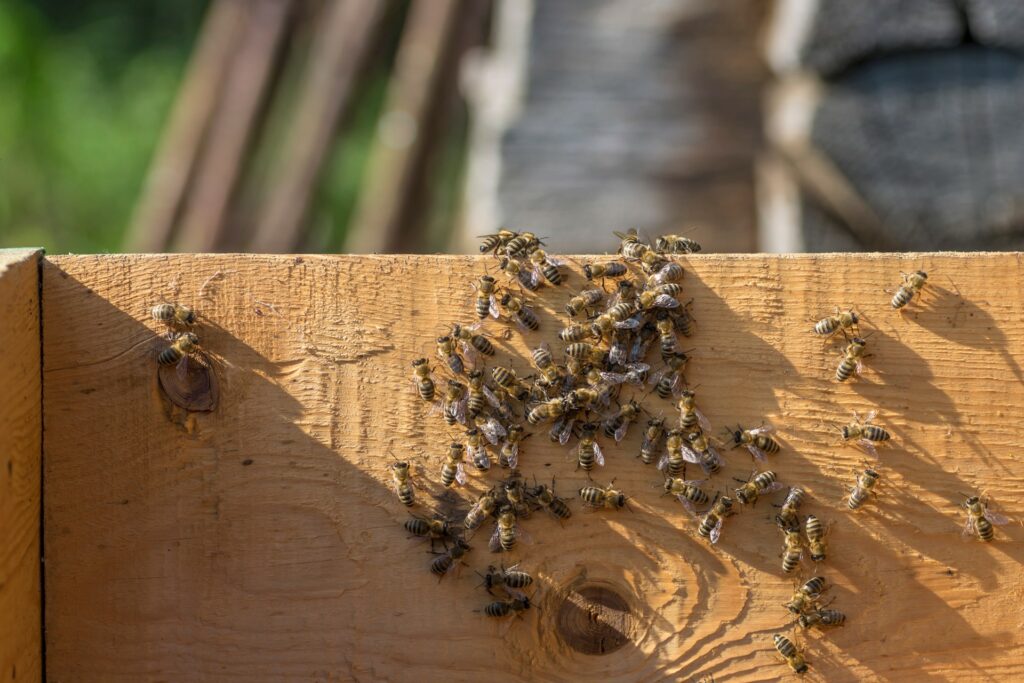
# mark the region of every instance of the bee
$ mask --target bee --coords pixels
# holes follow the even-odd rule
[[[495,512],[497,508],[497,497],[492,489],[483,493],[471,507],[463,520],[463,524],[466,529],[470,531],[475,530],[480,527],[484,520]]]
[[[666,451],[658,463],[658,469],[663,471],[670,477],[682,477],[685,471],[686,461],[686,456],[684,455],[685,441],[685,434],[680,429],[674,429],[669,431],[666,441]]]
[[[519,282],[521,286],[530,291],[536,291],[540,285],[540,273],[535,269],[530,269],[526,268],[518,261],[504,256],[499,263],[500,269],[512,278]]]
[[[687,435],[689,447],[684,449],[684,457],[689,461],[700,465],[707,476],[717,473],[722,468],[722,458],[703,431],[695,431]]]
[[[798,529],[784,531],[784,547],[782,555],[782,568],[785,574],[792,573],[798,566],[802,557],[803,551],[801,535]]]
[[[862,369],[862,359],[866,357],[866,341],[859,337],[854,337],[851,342],[846,348],[844,352],[843,358],[836,370],[836,380],[843,383],[855,374],[859,375]]]
[[[627,267],[624,263],[616,261],[592,264],[587,264],[583,266],[583,271],[586,279],[591,281],[595,279],[604,278],[615,278],[623,276],[627,273]]]
[[[599,365],[605,365],[607,358],[607,352],[591,344],[584,342],[576,342],[568,345],[565,350],[566,355],[583,360],[587,362]]]
[[[497,233],[479,236],[484,240],[480,247],[480,253],[490,253],[495,254],[517,236],[515,232],[502,228]]]
[[[834,314],[821,319],[816,322],[813,329],[814,333],[820,336],[831,337],[837,332],[841,332],[845,335],[850,332],[859,337],[859,317],[853,309],[848,309],[842,312],[837,306]]]
[[[499,511],[496,525],[488,546],[492,552],[510,552],[515,546],[518,539],[523,539],[525,533],[518,528],[516,514],[511,506],[506,506]]]
[[[448,380],[448,387],[445,398],[442,402],[442,409],[445,422],[450,426],[459,423],[466,424],[467,399],[466,386],[454,380]]]
[[[963,530],[964,536],[976,534],[981,541],[990,542],[994,536],[994,525],[1003,525],[1009,522],[1008,518],[990,510],[987,502],[983,501],[979,496],[969,496],[963,505],[967,513],[967,520]]]
[[[407,532],[416,537],[425,538],[429,538],[432,548],[438,540],[447,547],[446,539],[453,537],[453,530],[451,524],[447,519],[439,517],[432,519],[416,516],[411,516],[403,525]]]
[[[663,361],[673,357],[678,352],[677,343],[673,321],[665,311],[659,311],[655,323],[660,342],[660,348]]]
[[[652,288],[672,282],[676,282],[682,279],[684,274],[684,269],[677,263],[671,261],[666,263],[658,270],[647,279],[646,284],[648,288]]]
[[[456,481],[459,485],[466,485],[467,479],[463,464],[465,453],[465,446],[457,442],[452,442],[441,468],[441,478],[442,484],[447,488],[451,487]]]
[[[813,608],[815,603],[826,588],[827,583],[824,577],[816,576],[810,579],[797,589],[791,597],[790,601],[783,605],[790,611],[795,614],[801,614]]]
[[[466,430],[466,449],[469,460],[478,471],[486,472],[490,469],[491,463],[490,457],[486,449],[483,436],[477,426]]]
[[[530,514],[530,509],[527,503],[527,499],[528,491],[517,471],[513,471],[509,478],[504,481],[503,486],[506,501],[511,508],[516,517],[528,517]]]
[[[780,513],[776,516],[776,520],[781,529],[790,530],[799,527],[799,520],[797,513],[805,497],[805,492],[802,488],[793,486],[790,489],[781,507]]]
[[[518,589],[526,588],[533,583],[533,577],[525,571],[517,570],[518,564],[507,569],[503,567],[500,570],[492,565],[488,566],[487,573],[481,576],[483,580],[483,585],[488,593],[492,595],[492,589],[499,587]]]
[[[805,614],[801,614],[798,619],[798,623],[805,629],[815,627],[822,629],[832,627],[839,627],[844,625],[845,621],[845,614],[837,610],[831,609],[817,609]]]
[[[603,298],[603,291],[599,289],[586,289],[569,299],[564,309],[566,313],[570,318],[574,318],[581,313],[594,306]]]
[[[616,442],[620,442],[625,437],[630,425],[638,420],[641,414],[641,408],[639,403],[634,400],[630,400],[625,404],[620,406],[618,410],[612,415],[607,418],[604,423],[604,432],[606,436],[613,437]]]
[[[499,465],[503,467],[514,469],[518,466],[519,444],[530,435],[524,435],[524,429],[521,425],[513,424],[508,427],[505,440],[502,443],[499,454]]]
[[[554,422],[549,432],[550,441],[565,445],[574,432],[576,422],[576,409],[562,416]]]
[[[691,337],[694,332],[693,325],[695,320],[692,314],[692,308],[693,298],[670,312],[675,330],[681,333],[685,337]]]
[[[656,382],[654,391],[661,399],[667,399],[675,393],[677,393],[678,388],[689,359],[688,354],[681,352],[677,352],[665,358],[666,369],[653,378]]]
[[[560,520],[565,520],[571,517],[572,512],[565,500],[557,496],[554,492],[554,480],[551,487],[541,484],[534,487],[530,492],[539,506],[543,507]]]
[[[527,414],[527,420],[529,424],[533,425],[562,416],[567,411],[567,399],[558,397],[540,403],[531,408]]]
[[[911,301],[915,294],[919,296],[926,283],[928,276],[926,272],[919,270],[913,273],[901,273],[903,281],[892,298],[891,303],[892,308],[899,310],[906,306]]]
[[[484,607],[484,612],[488,617],[499,618],[524,611],[530,608],[531,604],[530,600],[525,594],[508,600],[492,602]]]
[[[468,375],[468,389],[466,401],[466,413],[468,418],[474,419],[482,413],[486,406],[487,400],[484,391],[484,376],[482,370],[477,369],[472,371]]]
[[[431,572],[440,578],[439,580],[444,577],[454,564],[467,554],[471,548],[466,542],[461,539],[456,539],[451,548],[432,561],[430,568]]]
[[[612,232],[621,240],[618,252],[627,260],[638,260],[651,249],[647,245],[640,242],[638,232],[635,228],[628,230],[626,234],[615,231]]]
[[[405,461],[397,461],[390,466],[392,477],[392,483],[400,502],[407,507],[412,507],[415,503],[414,486],[411,476],[411,471],[410,464]]]
[[[676,297],[682,290],[682,286],[677,283],[669,283],[641,292],[637,300],[640,310],[644,311],[648,311],[653,308],[666,309],[678,308],[681,304]]]
[[[576,323],[563,328],[559,333],[559,338],[563,341],[572,343],[575,342],[581,342],[590,339],[600,339],[600,332],[596,330],[593,324],[584,324]]]
[[[707,504],[710,499],[706,492],[700,488],[697,481],[690,481],[675,477],[666,477],[664,485],[664,490],[666,495],[675,495],[689,512],[696,514],[694,506]]]
[[[194,326],[197,321],[197,315],[195,311],[189,307],[174,303],[162,303],[154,306],[151,311],[152,317],[156,320],[171,325],[190,327]]]
[[[530,386],[518,378],[516,372],[510,368],[502,366],[496,366],[491,369],[492,377],[496,383],[517,399],[522,400],[528,396],[530,392]]]
[[[452,328],[451,337],[459,341],[463,351],[467,356],[471,356],[474,352],[486,356],[493,356],[495,353],[495,348],[491,341],[484,335],[476,331],[481,327],[481,323],[465,326],[455,323]]]
[[[691,390],[685,389],[681,391],[678,406],[680,414],[679,427],[687,432],[692,432],[697,430],[701,430],[707,432],[711,430],[710,424],[706,418],[696,406],[696,394]]]
[[[892,438],[889,432],[882,428],[869,423],[878,414],[873,410],[868,412],[862,422],[854,410],[854,420],[840,428],[842,439],[848,441],[855,439],[870,455],[877,456],[876,444],[884,443]]]
[[[589,474],[594,467],[595,463],[600,466],[605,466],[605,460],[601,449],[595,438],[599,425],[593,422],[587,422],[582,425],[581,432],[577,449],[577,463],[578,469],[582,469]]]
[[[658,236],[655,241],[654,250],[662,254],[689,254],[696,253],[701,251],[701,245],[695,241],[689,238],[673,234]]]
[[[739,425],[735,430],[731,430],[732,447],[746,446],[756,460],[765,461],[767,455],[779,453],[780,447],[778,442],[769,435],[774,429],[769,425],[762,425],[761,427],[751,430],[745,430]]]
[[[855,486],[850,489],[850,493],[848,497],[848,506],[850,510],[855,510],[861,507],[871,495],[877,495],[874,489],[880,477],[879,473],[871,469],[866,469],[857,477]]]
[[[711,509],[707,511],[701,520],[698,529],[698,534],[704,538],[708,538],[713,545],[718,542],[723,524],[724,519],[733,513],[732,508],[733,502],[731,498],[725,497],[717,498],[713,503]]]
[[[531,351],[531,356],[534,365],[541,373],[543,381],[549,386],[554,386],[558,384],[562,378],[562,371],[554,364],[554,360],[550,348],[546,342],[542,342],[539,346]]]
[[[629,363],[625,365],[625,372],[598,372],[602,382],[607,382],[614,385],[626,383],[641,386],[645,384],[650,376],[649,370],[649,366],[643,363]]]
[[[641,267],[645,273],[650,276],[658,272],[667,264],[667,260],[655,251],[648,248],[639,257]]]
[[[657,453],[660,449],[661,443],[665,435],[665,418],[650,418],[644,432],[640,450],[639,457],[643,463],[648,465],[652,463]]]
[[[593,319],[590,325],[592,337],[596,340],[608,340],[624,331],[637,328],[640,324],[636,318],[630,317],[631,313],[621,320],[616,319],[628,311],[635,311],[631,303],[625,302],[613,306],[609,310]]]
[[[412,362],[414,385],[422,399],[429,402],[433,400],[435,393],[435,385],[431,377],[431,369],[426,358],[420,358]]]
[[[561,263],[554,259],[549,258],[546,252],[539,247],[529,253],[529,258],[535,269],[539,271],[547,281],[553,285],[557,286],[561,284],[563,280],[560,269]]]
[[[803,656],[794,643],[784,636],[776,633],[773,638],[775,647],[777,650],[785,659],[790,668],[796,673],[801,675],[807,672],[809,668]]]
[[[754,473],[749,480],[740,487],[735,490],[736,497],[743,505],[754,504],[758,500],[759,496],[777,490],[781,488],[781,484],[777,482],[775,473],[771,471],[766,471],[759,473]]]
[[[507,257],[515,258],[526,254],[544,243],[532,233],[528,232],[524,232],[518,234],[505,245]]]
[[[489,315],[496,319],[500,316],[496,304],[495,296],[496,280],[491,276],[486,274],[481,276],[476,286],[475,309],[477,315],[480,320],[484,320]]]
[[[620,491],[613,488],[614,481],[607,486],[603,488],[595,486],[587,486],[579,489],[578,494],[582,502],[589,507],[594,508],[606,508],[619,510],[627,506],[628,500],[625,494]]]
[[[826,559],[825,527],[819,519],[813,515],[807,515],[805,522],[805,532],[811,559],[817,563]]]
[[[465,370],[465,364],[462,358],[457,352],[455,340],[449,335],[445,335],[437,338],[436,343],[436,349],[438,357],[442,359],[451,371],[456,374],[462,374]]]
[[[523,300],[513,295],[509,292],[505,292],[501,300],[501,305],[509,311],[510,315],[520,327],[533,331],[539,330],[539,321],[532,309],[523,302]]]
[[[199,338],[196,334],[189,332],[180,334],[172,333],[167,337],[172,343],[161,351],[157,357],[158,364],[163,365],[173,365],[177,363],[181,363],[190,356],[198,353],[199,349]],[[182,365],[179,365],[179,372],[185,373],[181,369]]]

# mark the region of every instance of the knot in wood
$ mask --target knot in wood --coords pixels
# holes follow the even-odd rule
[[[558,609],[556,625],[560,637],[573,649],[584,654],[603,655],[616,651],[632,639],[635,627],[633,614],[626,599],[604,584],[587,584],[569,590]]]
[[[188,362],[187,371],[183,376],[178,373],[176,365],[158,366],[159,384],[166,397],[174,404],[188,411],[197,412],[208,412],[215,409],[219,398],[219,387],[216,374],[209,361],[204,359],[204,362]]]

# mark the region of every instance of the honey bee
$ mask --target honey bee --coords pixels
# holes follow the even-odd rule
[[[478,428],[474,427],[466,430],[466,450],[469,460],[478,471],[486,472],[490,469],[491,463],[490,457],[486,449],[483,436]]]
[[[477,315],[480,320],[485,319],[489,315],[496,319],[498,318],[500,314],[496,305],[495,293],[496,289],[496,280],[491,276],[486,274],[481,276],[476,286],[475,309]]]
[[[666,309],[678,308],[681,304],[676,297],[682,290],[682,286],[677,283],[668,283],[657,287],[641,292],[637,300],[639,307],[642,311],[648,311],[653,308]]]
[[[600,365],[605,365],[607,358],[607,352],[591,344],[584,342],[576,342],[568,345],[565,350],[566,355],[583,360],[589,363]]]
[[[669,261],[647,279],[646,283],[648,288],[652,288],[672,282],[676,282],[682,279],[684,275],[684,269],[677,263]]]
[[[892,309],[901,310],[911,301],[915,294],[919,296],[927,281],[928,276],[926,272],[919,270],[913,273],[901,273],[903,281],[892,298],[891,303]]]
[[[492,489],[484,492],[470,508],[463,521],[463,525],[467,530],[472,531],[480,527],[485,520],[497,510],[497,497]]]
[[[482,413],[486,406],[487,400],[484,391],[484,376],[482,370],[477,369],[472,371],[468,375],[468,389],[466,401],[466,414],[469,419],[474,419]]]
[[[706,512],[701,521],[698,528],[698,534],[704,538],[708,538],[712,544],[717,543],[720,537],[721,529],[725,518],[733,514],[732,508],[733,502],[731,498],[726,497],[716,498],[710,510]]]
[[[850,493],[848,497],[848,506],[850,510],[855,510],[861,507],[867,500],[871,496],[878,496],[873,487],[876,486],[880,476],[875,470],[870,469],[866,469],[857,477],[855,486],[850,489]]]
[[[625,372],[607,372],[599,371],[599,376],[602,382],[606,382],[610,384],[615,385],[626,383],[641,386],[645,384],[650,376],[650,367],[643,363],[627,363],[624,367]]]
[[[567,409],[567,399],[558,397],[537,404],[531,408],[527,414],[527,420],[529,424],[536,425],[545,421],[554,419],[564,414]]]
[[[682,352],[677,352],[665,358],[666,369],[652,378],[656,383],[654,391],[660,398],[666,399],[680,391],[680,381],[683,377],[683,373],[688,363],[689,358],[687,354]]]
[[[616,412],[607,418],[604,423],[604,435],[614,438],[616,442],[620,442],[626,436],[629,426],[638,420],[641,414],[641,408],[639,403],[634,400],[630,400],[625,404],[620,406]]]
[[[537,236],[529,232],[524,232],[518,234],[507,243],[506,248],[506,253],[508,257],[515,258],[526,254],[543,243]]]
[[[614,481],[604,488],[593,486],[586,486],[579,489],[578,494],[582,502],[587,506],[591,508],[606,508],[618,510],[627,506],[628,500],[625,494],[618,490],[613,488]]]
[[[784,636],[780,634],[775,634],[773,638],[775,647],[785,660],[791,669],[798,674],[802,675],[807,672],[809,668],[803,656],[794,643]]]
[[[467,419],[467,397],[466,386],[454,380],[449,380],[446,395],[442,403],[443,416],[446,423],[450,426],[460,423],[465,424]]]
[[[853,309],[848,309],[843,311],[836,307],[834,314],[821,319],[816,322],[813,329],[815,334],[826,337],[831,337],[837,332],[841,332],[845,335],[849,332],[855,336],[859,336],[859,317]]]
[[[682,477],[685,471],[686,462],[686,456],[683,451],[686,447],[685,433],[678,429],[669,430],[666,442],[666,451],[658,463],[658,469],[663,471],[670,477]],[[698,459],[693,455],[694,460]]]
[[[563,341],[572,343],[575,342],[581,342],[590,339],[600,339],[601,335],[599,330],[596,330],[594,324],[586,324],[576,323],[563,328],[559,333],[559,338]]]
[[[544,383],[549,386],[553,387],[559,384],[562,378],[562,371],[554,364],[554,360],[550,348],[546,342],[542,342],[538,347],[532,350],[531,357],[534,365],[540,372]]]
[[[445,552],[432,561],[430,568],[431,572],[441,579],[449,572],[456,562],[460,561],[468,553],[471,548],[463,539],[456,539],[453,545]]]
[[[447,547],[446,541],[454,535],[451,523],[446,519],[442,517],[436,517],[433,519],[416,516],[411,516],[403,525],[407,532],[416,537],[425,538],[430,539],[432,550],[435,543],[439,541]]]
[[[541,484],[534,487],[530,492],[539,506],[547,510],[559,520],[565,520],[571,517],[571,510],[565,500],[557,496],[554,492],[554,480],[551,487]]]
[[[562,416],[554,422],[549,432],[550,441],[565,445],[574,432],[576,422],[576,409]]]
[[[644,432],[640,450],[639,457],[643,463],[648,465],[652,463],[657,454],[660,449],[662,441],[665,435],[665,418],[652,418],[648,420],[647,426]]]
[[[666,495],[675,495],[687,510],[692,514],[696,514],[695,505],[703,505],[708,503],[710,499],[706,492],[699,487],[700,482],[696,481],[690,481],[675,477],[666,477],[664,485],[664,490]]]
[[[650,250],[649,246],[640,242],[638,231],[634,228],[624,233],[613,231],[614,235],[619,238],[621,242],[617,253],[621,254],[627,261],[631,260],[633,261],[641,259],[645,253]]]
[[[805,521],[805,533],[807,540],[811,559],[816,562],[824,561],[826,558],[826,544],[825,540],[826,528],[818,518],[813,515],[808,515]]]
[[[790,488],[786,498],[781,507],[780,513],[776,516],[776,520],[781,529],[787,530],[791,530],[795,528],[799,528],[799,519],[797,515],[799,508],[805,497],[805,492],[802,488],[794,486]]]
[[[780,447],[778,442],[768,434],[775,430],[769,425],[762,425],[761,427],[751,430],[747,430],[739,426],[734,430],[730,430],[732,441],[732,447],[746,446],[749,451],[756,460],[765,461],[767,455],[779,453]]]
[[[793,572],[799,565],[803,552],[802,541],[800,533],[798,529],[794,530],[784,530],[784,547],[782,555],[782,568],[784,573],[788,574]]]
[[[465,473],[463,462],[465,454],[465,446],[457,442],[452,442],[441,468],[441,480],[443,485],[448,489],[456,482],[460,485],[465,485],[468,479]]]
[[[499,511],[496,526],[489,543],[490,552],[509,552],[515,547],[517,540],[527,541],[525,532],[518,527],[516,514],[511,506],[506,506]]]
[[[844,626],[845,620],[845,614],[837,610],[831,609],[816,609],[805,614],[801,614],[798,619],[798,623],[805,629],[815,627],[821,629]]]
[[[413,374],[413,383],[421,398],[428,402],[433,400],[435,393],[435,385],[431,377],[431,369],[426,358],[420,358],[412,362]]]
[[[674,324],[670,316],[664,311],[659,311],[655,323],[660,342],[660,348],[663,361],[672,357],[678,352],[676,335],[675,334]]]
[[[1008,518],[989,509],[989,505],[978,496],[969,496],[963,505],[967,513],[967,520],[963,530],[963,535],[977,535],[981,541],[990,542],[994,536],[994,525],[1003,525],[1009,522]]]
[[[690,445],[684,448],[684,457],[689,461],[700,465],[707,476],[717,473],[722,468],[722,458],[703,431],[695,431],[686,435]]]
[[[499,465],[506,468],[514,469],[518,466],[519,446],[522,441],[530,435],[524,435],[524,429],[521,425],[513,424],[508,427],[506,437],[501,446],[499,454]]]
[[[577,449],[577,465],[578,469],[582,469],[589,474],[594,467],[595,463],[600,466],[605,466],[605,460],[601,449],[595,438],[599,425],[593,422],[587,422],[582,425],[581,432]]]
[[[472,325],[466,326],[455,323],[452,328],[451,337],[459,341],[461,347],[464,354],[468,357],[474,355],[474,353],[492,357],[495,353],[495,348],[491,341],[483,334],[478,333],[477,330],[481,328],[482,323],[476,323]]]
[[[621,262],[614,261],[605,263],[587,264],[583,266],[583,271],[586,279],[591,281],[597,279],[621,277],[627,273],[627,266]]]
[[[667,264],[667,260],[655,251],[645,247],[645,252],[644,250],[639,259],[641,267],[645,274],[652,275],[658,272]]]
[[[490,253],[495,254],[517,236],[515,232],[502,228],[498,233],[478,236],[484,240],[480,247],[480,253]]]
[[[513,470],[510,476],[504,481],[503,486],[506,501],[508,505],[512,510],[516,517],[529,517],[530,513],[530,508],[527,503],[528,491],[517,471]]]
[[[764,471],[764,472],[752,474],[751,478],[739,488],[735,490],[736,498],[744,505],[751,504],[755,504],[759,496],[777,490],[781,488],[781,484],[777,482],[775,473],[771,471]]]
[[[699,429],[705,432],[711,432],[711,426],[707,419],[696,406],[696,394],[691,390],[685,389],[681,391],[678,406],[680,414],[679,424],[680,428],[687,432],[692,432]]]
[[[628,360],[630,362],[638,362],[645,359],[652,343],[659,335],[658,328],[654,322],[648,321],[642,325],[630,349]]]
[[[513,295],[509,292],[505,292],[501,300],[501,304],[506,310],[510,312],[510,317],[523,329],[534,331],[538,330],[540,324],[538,319],[532,309],[523,302],[523,300]]]
[[[525,571],[517,570],[518,564],[506,569],[503,566],[500,570],[493,565],[489,565],[487,569],[487,573],[481,576],[483,580],[483,585],[489,594],[493,594],[492,589],[500,587],[508,589],[520,589],[525,588],[533,583],[533,577]]]
[[[696,253],[701,251],[701,245],[692,239],[678,235],[672,234],[657,237],[655,241],[654,250],[662,254],[689,254]]]
[[[692,314],[692,310],[693,298],[670,312],[675,330],[681,333],[685,337],[691,337],[694,332],[693,325],[695,320]]]
[[[457,352],[455,340],[449,335],[445,335],[437,338],[436,343],[436,349],[438,357],[442,359],[450,370],[456,374],[462,374],[465,370],[465,364],[462,358]]]
[[[875,425],[870,424],[871,420],[876,416],[877,412],[873,410],[868,412],[862,421],[854,410],[854,420],[840,428],[841,436],[844,441],[857,440],[856,442],[872,455],[877,456],[876,444],[880,444],[888,441],[892,438],[888,431]]]
[[[191,327],[195,325],[197,321],[197,315],[195,311],[189,307],[175,303],[162,303],[154,306],[151,311],[152,317],[156,320],[169,325]]]
[[[581,313],[594,306],[603,299],[603,290],[596,289],[587,289],[570,298],[566,305],[564,310],[570,318],[574,318]]]
[[[529,258],[535,269],[539,271],[547,281],[553,285],[557,286],[561,284],[563,279],[560,269],[561,264],[558,260],[549,258],[546,252],[543,249],[537,248],[529,253]]]
[[[484,612],[488,617],[499,618],[524,611],[530,608],[531,604],[530,599],[524,595],[506,600],[492,602],[484,607]]]
[[[176,373],[179,379],[183,380],[187,378],[189,358],[194,358],[201,363],[200,353],[199,338],[195,333],[187,332],[185,333],[170,333],[167,338],[171,343],[158,354],[157,361],[159,365],[167,366],[177,364]]]
[[[530,388],[527,383],[519,379],[515,371],[510,368],[502,366],[494,366],[491,370],[492,377],[497,384],[504,389],[511,395],[520,400],[526,399],[530,392]]]
[[[844,352],[843,358],[836,370],[836,379],[840,382],[844,382],[854,375],[860,375],[862,368],[862,359],[867,357],[866,350],[866,341],[859,337],[854,337],[851,342],[846,348]]]
[[[407,507],[415,505],[414,485],[411,475],[411,468],[409,463],[405,461],[396,461],[390,466],[392,477],[392,484],[398,497],[400,502]]]
[[[783,605],[791,612],[795,614],[801,614],[813,608],[816,602],[826,588],[827,583],[823,576],[814,576],[797,589],[793,594],[789,602]]]
[[[526,268],[518,261],[504,256],[499,263],[500,269],[512,278],[520,283],[522,287],[530,291],[535,291],[539,288],[541,275],[536,269]]]

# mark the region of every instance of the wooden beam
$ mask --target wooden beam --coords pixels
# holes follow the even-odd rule
[[[703,542],[679,502],[660,496],[660,473],[638,462],[639,429],[618,446],[605,444],[608,463],[594,478],[615,481],[632,499],[632,511],[587,513],[573,500],[574,515],[563,526],[539,512],[522,524],[534,539],[503,559],[485,552],[487,530],[472,539],[471,568],[517,561],[536,576],[536,611],[500,624],[474,613],[489,600],[470,568],[439,583],[426,569],[432,557],[400,527],[407,514],[389,487],[390,453],[422,464],[420,499],[430,501],[449,431],[409,387],[411,360],[433,353],[433,340],[451,321],[472,321],[470,284],[491,261],[470,257],[103,256],[56,257],[44,266],[45,501],[47,665],[52,680],[434,680],[544,681],[766,680],[788,675],[770,643],[773,633],[791,633],[794,621],[782,606],[794,590],[794,579],[781,573],[773,496],[729,519],[717,547]],[[698,321],[688,379],[714,427],[767,420],[778,428],[784,449],[769,462],[783,484],[805,486],[811,498],[804,509],[831,523],[829,559],[800,573],[826,575],[848,624],[834,632],[802,634],[800,642],[818,680],[1019,679],[1024,673],[1024,647],[1015,629],[1024,536],[1024,464],[1017,455],[1024,433],[1022,257],[1019,253],[759,256],[711,255],[687,259],[684,286]],[[161,296],[199,307],[203,343],[219,360],[221,403],[214,413],[185,415],[170,409],[158,391],[154,357],[162,344],[147,309]],[[896,438],[876,464],[884,479],[879,498],[855,514],[843,508],[852,470],[865,466],[862,452],[838,444],[834,425],[873,407]],[[866,316],[873,354],[861,381],[836,384],[837,349],[810,334],[808,319],[852,303]],[[575,264],[566,289],[545,289],[538,300],[542,332],[499,342],[498,359],[528,373],[527,348],[555,335],[567,293],[584,286]],[[539,434],[524,445],[522,470],[570,495],[584,482],[568,451]],[[960,540],[962,492],[985,490],[1014,521],[990,544]],[[897,315],[885,291],[917,267],[928,270],[935,296]],[[746,451],[728,451],[726,470],[707,485],[726,492],[754,467]],[[490,486],[501,473],[470,476],[472,493]],[[612,653],[584,655],[600,645],[592,636],[622,642]],[[647,397],[648,411],[670,415],[671,405]]]
[[[39,293],[39,250],[0,250],[0,355],[4,360],[0,367],[0,523],[0,678],[5,681],[42,681],[42,648],[40,558],[42,420],[41,399]]]

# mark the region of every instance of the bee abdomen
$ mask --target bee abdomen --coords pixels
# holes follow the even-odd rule
[[[435,386],[433,381],[429,379],[423,379],[418,385],[419,396],[426,401],[430,401],[433,399],[435,392]]]
[[[864,430],[864,437],[871,441],[879,442],[888,440],[891,438],[889,433],[883,428],[875,426],[867,426]]]
[[[429,524],[424,520],[417,518],[408,519],[404,524],[404,528],[410,533],[416,536],[424,536],[428,534],[430,530]]]
[[[656,387],[656,394],[663,399],[667,399],[671,394],[675,378],[672,374],[667,374],[661,378]]]
[[[456,374],[462,374],[464,370],[464,364],[460,356],[453,353],[447,357],[447,363],[452,372]]]
[[[838,321],[834,318],[825,318],[816,323],[814,330],[817,335],[828,335],[833,333],[838,327]]]
[[[768,454],[776,454],[780,449],[780,444],[770,437],[760,434],[755,438],[754,445],[761,450]]]
[[[490,309],[490,302],[489,297],[480,297],[476,299],[475,309],[479,319],[485,319],[489,315]]]
[[[517,314],[519,319],[526,327],[532,331],[536,331],[539,327],[539,321],[535,315],[530,311],[522,309]]]
[[[153,307],[151,312],[154,319],[162,322],[167,322],[173,319],[174,315],[174,306],[171,304],[165,303],[156,305]]]
[[[158,363],[162,365],[171,365],[179,361],[184,354],[175,347],[171,346],[161,351],[157,358]]]
[[[547,263],[540,269],[545,278],[553,285],[560,285],[562,281],[562,276],[557,266]]]
[[[892,308],[899,309],[908,304],[913,296],[913,290],[904,285],[898,288],[891,301]]]
[[[794,644],[787,638],[781,635],[777,634],[774,637],[775,647],[782,656],[788,659],[793,657],[797,654],[797,650]]]
[[[579,468],[589,472],[593,469],[595,462],[595,452],[592,444],[580,444],[578,452],[578,462]]]
[[[511,609],[507,603],[502,601],[495,601],[485,606],[484,611],[485,614],[490,617],[503,617],[508,615],[511,611]]]
[[[446,487],[451,487],[455,480],[457,468],[446,463],[442,465],[441,474],[441,478],[442,484]]]
[[[708,514],[703,517],[698,529],[698,533],[701,537],[708,538],[717,521],[714,515]]]
[[[413,506],[414,502],[414,492],[411,486],[407,484],[402,484],[398,489],[398,497],[401,503],[406,506],[409,507]]]
[[[867,499],[869,494],[865,489],[858,487],[851,492],[848,503],[849,509],[854,510],[858,509]]]
[[[499,535],[500,544],[503,551],[508,552],[512,550],[515,545],[516,537],[514,529],[505,529],[503,528]]]
[[[533,580],[532,576],[525,572],[510,570],[505,573],[504,582],[505,586],[512,588],[524,588],[532,584]]]
[[[856,369],[856,360],[844,359],[839,365],[836,372],[836,379],[841,382],[847,381],[854,373]]]
[[[978,535],[981,540],[987,542],[991,541],[994,537],[994,526],[983,516],[977,518],[975,523]]]
[[[549,506],[549,508],[559,519],[568,519],[572,515],[571,510],[563,500],[554,499]]]
[[[585,487],[579,490],[580,498],[586,503],[593,506],[600,506],[604,500],[603,490],[595,487]]]
[[[622,426],[623,418],[619,417],[609,421],[604,425],[604,434],[609,437],[613,438],[617,430]]]
[[[444,576],[452,566],[453,562],[452,558],[448,555],[442,555],[433,561],[430,568],[432,573],[440,577]]]
[[[786,551],[783,555],[782,567],[784,572],[788,574],[793,572],[799,564],[801,554],[799,550],[793,550],[789,551]]]
[[[471,345],[480,353],[484,355],[491,356],[495,354],[495,349],[492,343],[485,337],[481,335],[475,335],[471,340]]]

